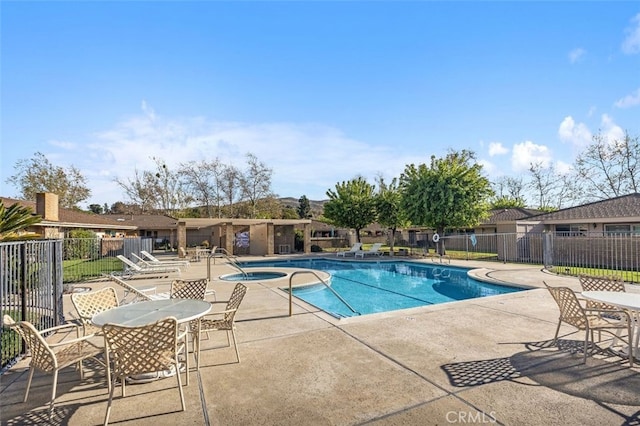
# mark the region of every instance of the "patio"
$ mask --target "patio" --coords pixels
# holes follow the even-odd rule
[[[425,425],[467,423],[494,423],[512,425],[640,424],[640,367],[629,368],[626,359],[602,352],[582,363],[581,347],[583,335],[567,327],[561,329],[559,348],[551,345],[557,322],[558,308],[541,281],[579,289],[578,279],[546,274],[538,266],[460,261],[451,264],[477,268],[478,277],[539,288],[531,291],[349,319],[338,320],[294,299],[294,316],[288,317],[289,298],[277,288],[288,281],[252,282],[236,317],[241,363],[236,363],[233,348],[203,350],[200,373],[191,372],[191,384],[184,388],[188,411],[181,413],[174,380],[159,380],[148,384],[127,386],[127,398],[121,399],[117,389],[109,422],[116,424],[273,425]],[[60,374],[54,424],[77,425],[102,424],[108,396],[104,370],[88,371],[84,381],[80,381],[77,372],[69,368]],[[2,425],[45,424],[52,377],[36,373],[27,404],[22,402],[27,379],[25,359],[1,376],[0,393],[2,399],[0,415]],[[235,283],[213,280],[218,300],[227,299]],[[185,278],[206,277],[206,262],[195,263],[181,275]],[[147,279],[134,281],[137,285],[156,284],[159,292],[168,290],[170,279]],[[214,277],[234,271],[220,262],[211,268]],[[83,284],[96,289],[111,283],[98,282]],[[65,312],[73,312],[70,300],[65,300]],[[216,342],[204,342],[204,348],[211,348]]]

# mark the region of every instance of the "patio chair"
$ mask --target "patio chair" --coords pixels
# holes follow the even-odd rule
[[[77,337],[79,333],[79,327],[75,324],[69,323],[39,331],[29,322],[25,321],[15,322],[11,316],[4,314],[3,319],[3,325],[15,331],[25,341],[31,355],[31,360],[29,366],[29,376],[23,402],[27,402],[34,373],[36,369],[45,373],[51,373],[53,377],[52,391],[49,406],[49,420],[52,421],[58,380],[58,371],[77,363],[81,380],[84,380],[83,360],[93,358],[103,353],[103,349],[90,341],[93,335],[89,335],[61,341],[57,343],[50,343],[43,337],[53,333],[75,329]]]
[[[610,333],[609,334],[624,341],[625,339],[618,337],[614,331],[623,330],[627,331],[628,354],[630,367],[633,367],[632,342],[631,324],[629,315],[626,311],[620,310],[612,310],[589,308],[583,307],[575,293],[569,287],[551,287],[545,282],[543,282],[559,307],[560,313],[557,327],[553,342],[556,345],[560,327],[563,322],[585,332],[585,336],[583,352],[584,354],[583,363],[586,363],[588,344],[590,339],[595,346],[593,335],[594,331]],[[621,321],[607,317],[607,314],[615,314],[625,318],[625,321]]]
[[[180,267],[174,266],[160,266],[144,267],[137,264],[122,255],[117,255],[117,258],[122,261],[125,265],[125,272],[132,275],[139,274],[163,274],[176,273],[180,276],[181,272]]]
[[[201,339],[199,338],[202,333],[208,333],[214,331],[226,331],[227,342],[227,346],[230,346],[231,342],[228,335],[231,334],[238,363],[240,362],[239,354],[235,332],[235,316],[240,305],[247,291],[247,287],[241,283],[237,283],[229,299],[226,304],[225,310],[208,314],[197,320],[192,321],[190,325],[191,329],[198,337],[194,339],[196,347],[196,353],[197,369],[199,369],[200,363]],[[226,302],[213,302],[216,303],[224,303]]]
[[[383,254],[379,250],[382,246],[384,244],[380,243],[374,243],[369,249],[369,250],[364,251],[362,250],[358,251],[353,255],[356,257],[360,257],[364,258],[366,256],[380,256]]]
[[[608,275],[596,275],[580,274],[578,277],[583,291],[603,291],[626,292],[626,290],[624,282],[620,276]],[[586,303],[587,308],[603,309],[610,310],[619,310],[619,308],[608,304],[591,300],[587,300]],[[608,314],[608,318],[616,319],[620,321],[625,319],[615,314]],[[618,332],[618,336],[621,330]],[[616,341],[614,340],[613,345]]]
[[[112,287],[106,287],[100,290],[84,293],[72,293],[71,300],[79,316],[80,321],[83,327],[83,331],[85,336],[89,334],[101,334],[101,329],[93,324],[91,321],[94,315],[119,306],[119,302],[116,290]]]
[[[356,243],[348,250],[338,251],[336,252],[336,256],[341,257],[339,256],[345,257],[348,255],[354,255],[358,252],[361,251],[362,243]]]
[[[126,377],[140,375],[175,368],[177,383],[181,401],[182,411],[186,410],[180,371],[179,356],[182,352],[188,361],[186,342],[179,334],[177,320],[171,316],[153,323],[137,327],[130,327],[111,324],[105,324],[103,328],[108,369],[107,376],[109,383],[109,397],[105,416],[104,425],[108,424],[116,382],[120,380],[122,397],[125,398]],[[187,367],[187,382],[189,372]]]
[[[157,266],[169,265],[178,266],[183,266],[187,268],[190,266],[190,262],[187,260],[161,260],[157,258],[145,250],[141,250],[140,252],[143,257],[150,263]]]
[[[173,299],[191,299],[204,300],[207,293],[208,280],[205,278],[202,279],[190,280],[175,280],[171,283],[170,298]]]

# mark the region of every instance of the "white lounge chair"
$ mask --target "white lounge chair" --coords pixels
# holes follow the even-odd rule
[[[117,255],[117,258],[122,261],[125,265],[126,273],[133,274],[167,274],[175,272],[180,275],[181,271],[179,267],[175,266],[165,266],[143,267],[133,262],[124,256],[122,255]]]
[[[131,256],[135,258],[136,262],[135,263],[144,268],[161,267],[177,267],[182,270],[187,268],[184,264],[170,263],[154,263],[144,259],[134,253],[131,253]]]
[[[356,243],[348,250],[335,252],[338,257],[340,256],[345,257],[348,255],[354,254],[354,256],[357,252],[361,251],[362,243]]]
[[[380,256],[383,254],[379,250],[383,244],[381,243],[374,243],[369,250],[363,251],[365,250],[361,250],[355,253],[355,257],[361,257],[363,258],[370,255],[373,256]]]
[[[189,267],[191,263],[187,260],[161,260],[157,258],[145,250],[141,250],[140,252],[144,258],[146,258],[147,262],[160,266],[165,265],[175,265]]]

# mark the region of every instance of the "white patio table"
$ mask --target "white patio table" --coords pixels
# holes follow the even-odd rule
[[[203,300],[189,299],[164,299],[156,300],[146,301],[124,305],[96,314],[92,319],[93,323],[98,326],[102,326],[106,324],[113,324],[125,326],[140,326],[155,322],[166,317],[175,317],[178,323],[183,323],[200,318],[212,309],[212,304]],[[150,374],[146,374],[130,378],[128,380],[135,383],[143,383],[163,377],[167,377],[176,373],[173,371],[168,371]],[[196,338],[200,339],[199,332]]]
[[[634,357],[638,358],[640,355],[640,293],[601,291],[583,291],[581,294],[583,298],[615,306],[627,311],[631,318],[632,324],[632,336],[630,336],[630,343],[632,347]]]

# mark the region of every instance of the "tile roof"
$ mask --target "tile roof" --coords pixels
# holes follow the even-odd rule
[[[173,229],[177,228],[178,219],[164,215],[142,215],[120,214],[111,214],[105,216],[119,223],[137,227],[140,229]]]
[[[129,224],[124,224],[113,219],[108,216],[84,212],[71,209],[59,208],[58,215],[58,222],[68,224],[73,224],[84,225],[87,227],[94,227],[106,226],[110,228],[119,227],[123,229],[135,229]],[[6,207],[10,206],[17,203],[22,206],[30,208],[36,214],[36,202],[32,201],[20,200],[3,197],[0,197]]]
[[[640,193],[633,193],[631,194],[594,202],[578,206],[562,209],[555,212],[545,213],[535,216],[535,220],[545,221],[597,219],[634,218],[640,221]]]
[[[486,219],[480,222],[482,224],[495,224],[499,222],[522,220],[532,217],[541,213],[541,211],[536,209],[516,208],[508,208],[506,209],[496,209],[490,210],[490,216]]]

